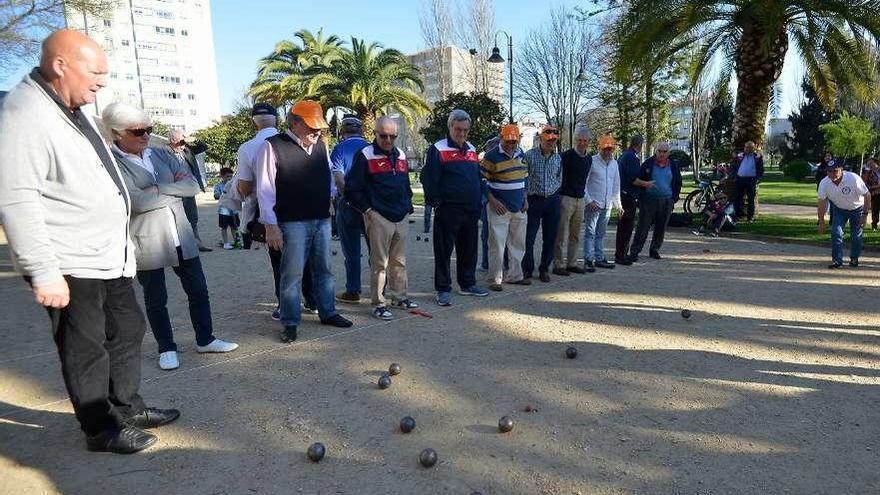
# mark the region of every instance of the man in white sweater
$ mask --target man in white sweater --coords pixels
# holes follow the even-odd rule
[[[612,154],[616,145],[613,136],[604,136],[599,141],[599,153],[593,156],[590,171],[587,177],[585,199],[585,232],[583,249],[585,270],[589,272],[594,272],[596,267],[611,269],[615,267],[614,263],[608,262],[604,253],[604,240],[612,208],[617,207],[619,214],[623,214],[620,192],[620,181],[618,165]]]
[[[51,34],[43,43],[40,64],[7,95],[0,108],[0,216],[5,227],[15,266],[31,286],[36,302],[47,308],[68,394],[90,450],[132,454],[155,443],[158,437],[143,430],[175,421],[180,411],[146,408],[138,392],[141,376],[141,344],[146,326],[131,283],[136,270],[133,248],[127,229],[131,205],[121,174],[92,121],[79,107],[94,102],[97,91],[104,87],[108,71],[107,60],[98,43],[75,31],[63,30]]]

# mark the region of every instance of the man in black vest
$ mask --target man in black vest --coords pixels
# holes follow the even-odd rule
[[[267,139],[256,157],[255,174],[260,220],[266,227],[266,239],[269,247],[282,250],[280,286],[281,321],[284,326],[281,336],[282,343],[295,341],[301,317],[301,286],[305,263],[309,265],[321,323],[338,327],[349,327],[353,324],[335,310],[334,280],[330,265],[331,228],[330,223],[331,179],[329,155],[326,145],[321,138],[322,130],[327,128],[323,110],[317,102],[303,99],[294,105],[289,116],[289,130]]]

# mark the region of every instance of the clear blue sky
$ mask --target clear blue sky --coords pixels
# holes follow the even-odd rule
[[[315,32],[320,29],[347,39],[351,36],[378,42],[409,54],[424,48],[419,23],[419,9],[423,0],[344,1],[338,0],[305,1],[255,0],[246,3],[239,0],[213,0],[211,4],[221,109],[225,113],[230,112],[255,75],[256,60],[270,52],[277,41],[286,38],[290,39],[297,30],[305,28]],[[552,9],[558,6],[573,10],[575,6],[592,7],[590,0],[566,0],[546,3],[524,0],[496,0],[496,27],[512,33],[516,50],[516,41],[524,38],[528,32],[547,20]],[[787,116],[790,108],[796,105],[798,70],[795,66],[792,47],[786,62],[786,70],[783,76],[784,91],[781,116]],[[32,62],[25,62],[21,68],[5,80],[0,80],[0,89],[9,89],[29,70]],[[447,0],[452,5],[460,0]],[[503,37],[498,42],[506,43]]]

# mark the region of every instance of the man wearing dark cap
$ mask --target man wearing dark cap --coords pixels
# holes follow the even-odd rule
[[[345,291],[336,294],[336,299],[341,302],[356,303],[360,302],[361,284],[361,237],[365,231],[363,214],[352,208],[345,194],[346,176],[352,167],[355,154],[371,144],[363,138],[362,132],[363,126],[362,121],[353,115],[347,115],[340,121],[340,140],[330,155],[331,169],[338,192],[338,197],[336,211],[336,222],[343,252],[346,275]]]
[[[867,186],[858,174],[843,170],[841,161],[832,160],[827,163],[826,176],[820,183],[818,189],[818,234],[824,234],[825,228],[825,213],[830,202],[832,229],[831,233],[832,247],[832,262],[829,266],[830,269],[840,269],[843,265],[843,253],[844,249],[843,230],[848,221],[850,225],[851,239],[850,260],[849,265],[854,268],[859,266],[859,257],[861,252],[863,237],[863,228],[866,221],[868,212],[871,208],[871,194]]]

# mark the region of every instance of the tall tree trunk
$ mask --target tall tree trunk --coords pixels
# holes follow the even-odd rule
[[[762,41],[767,27],[762,24],[760,19],[748,19],[743,29],[743,34],[737,51],[735,68],[738,81],[736,104],[733,127],[733,144],[735,152],[741,150],[745,142],[752,141],[760,148],[763,142],[766,119],[773,86],[780,75],[788,45],[787,26],[783,24],[777,28],[776,37],[769,47],[762,46]]]
[[[375,127],[377,118],[375,114],[369,111],[364,111],[359,117],[363,123],[363,134],[364,138],[368,141],[373,141],[374,137]]]
[[[644,104],[645,124],[645,146],[648,154],[653,147],[655,134],[654,129],[654,86],[653,75],[646,79],[644,92],[645,96]]]

